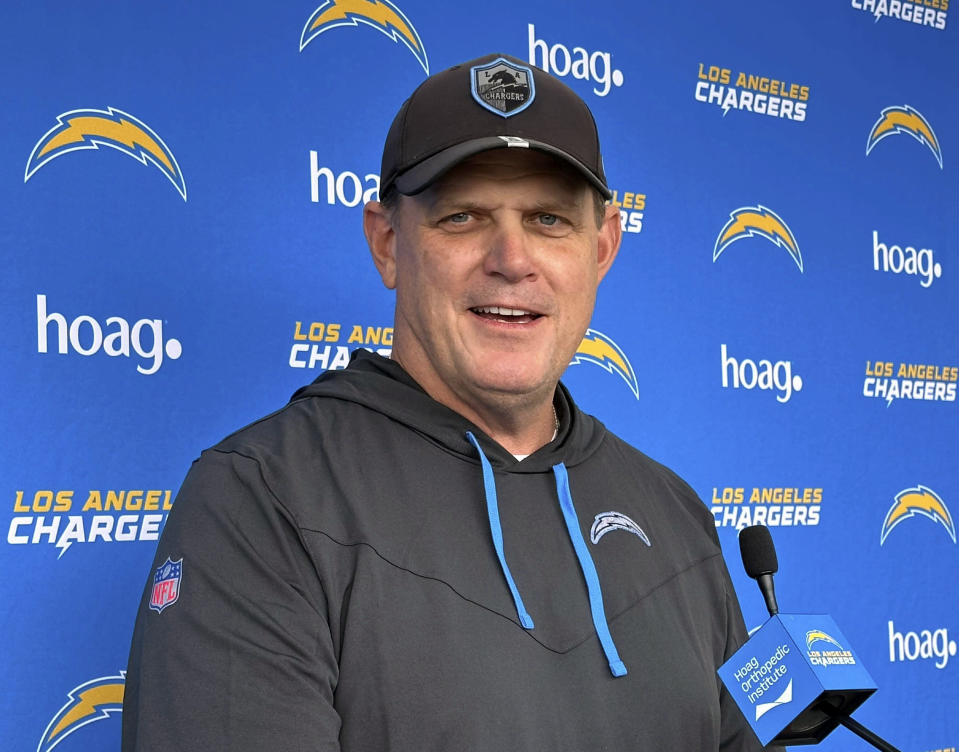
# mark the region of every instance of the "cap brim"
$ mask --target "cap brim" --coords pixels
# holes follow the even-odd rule
[[[568,153],[553,146],[538,141],[511,137],[490,136],[471,140],[449,147],[418,163],[404,172],[395,179],[394,184],[399,192],[406,195],[415,195],[421,192],[460,162],[478,153],[501,148],[528,148],[550,154],[566,162],[584,177],[608,201],[612,196],[612,192],[587,166]]]

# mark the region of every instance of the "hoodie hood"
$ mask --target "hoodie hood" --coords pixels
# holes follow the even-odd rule
[[[353,402],[380,413],[403,424],[449,451],[475,463],[479,463],[476,449],[467,437],[467,431],[474,435],[493,468],[497,470],[521,473],[548,473],[557,462],[572,468],[589,458],[602,443],[606,430],[601,422],[577,410],[568,391],[562,383],[558,384],[553,400],[560,426],[555,438],[522,461],[518,461],[508,451],[469,420],[429,396],[398,363],[363,349],[353,352],[349,366],[344,370],[324,372],[311,384],[296,391],[291,400],[320,396]]]

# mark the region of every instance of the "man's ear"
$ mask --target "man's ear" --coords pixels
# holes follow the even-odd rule
[[[597,245],[597,281],[601,281],[611,266],[617,254],[620,247],[622,236],[620,213],[616,206],[608,205],[602,225],[599,230]]]
[[[375,266],[379,272],[384,285],[389,289],[395,289],[396,283],[396,269],[395,252],[396,234],[393,226],[394,210],[388,209],[376,201],[370,201],[365,204],[363,212],[363,222],[364,232]]]

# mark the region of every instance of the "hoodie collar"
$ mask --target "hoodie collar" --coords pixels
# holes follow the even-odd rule
[[[554,464],[562,461],[568,468],[580,463],[597,450],[605,434],[605,428],[598,420],[579,411],[562,382],[557,385],[554,402],[560,424],[556,438],[520,462],[512,454],[465,417],[430,397],[408,373],[396,362],[360,348],[353,353],[349,366],[344,370],[324,372],[311,384],[296,391],[291,401],[312,397],[326,397],[354,402],[400,422],[454,453],[472,462],[478,462],[476,450],[466,438],[467,431],[474,435],[492,466],[498,470],[523,473],[549,472]]]

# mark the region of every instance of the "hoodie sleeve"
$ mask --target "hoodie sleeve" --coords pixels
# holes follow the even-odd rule
[[[339,749],[340,720],[332,704],[337,678],[337,662],[326,615],[326,599],[316,571],[290,515],[267,486],[257,461],[237,453],[209,450],[193,465],[178,495],[163,533],[137,616],[129,662],[123,713],[122,752],[142,752],[209,749],[331,752]],[[168,560],[179,567],[178,581],[154,594],[154,574]]]

